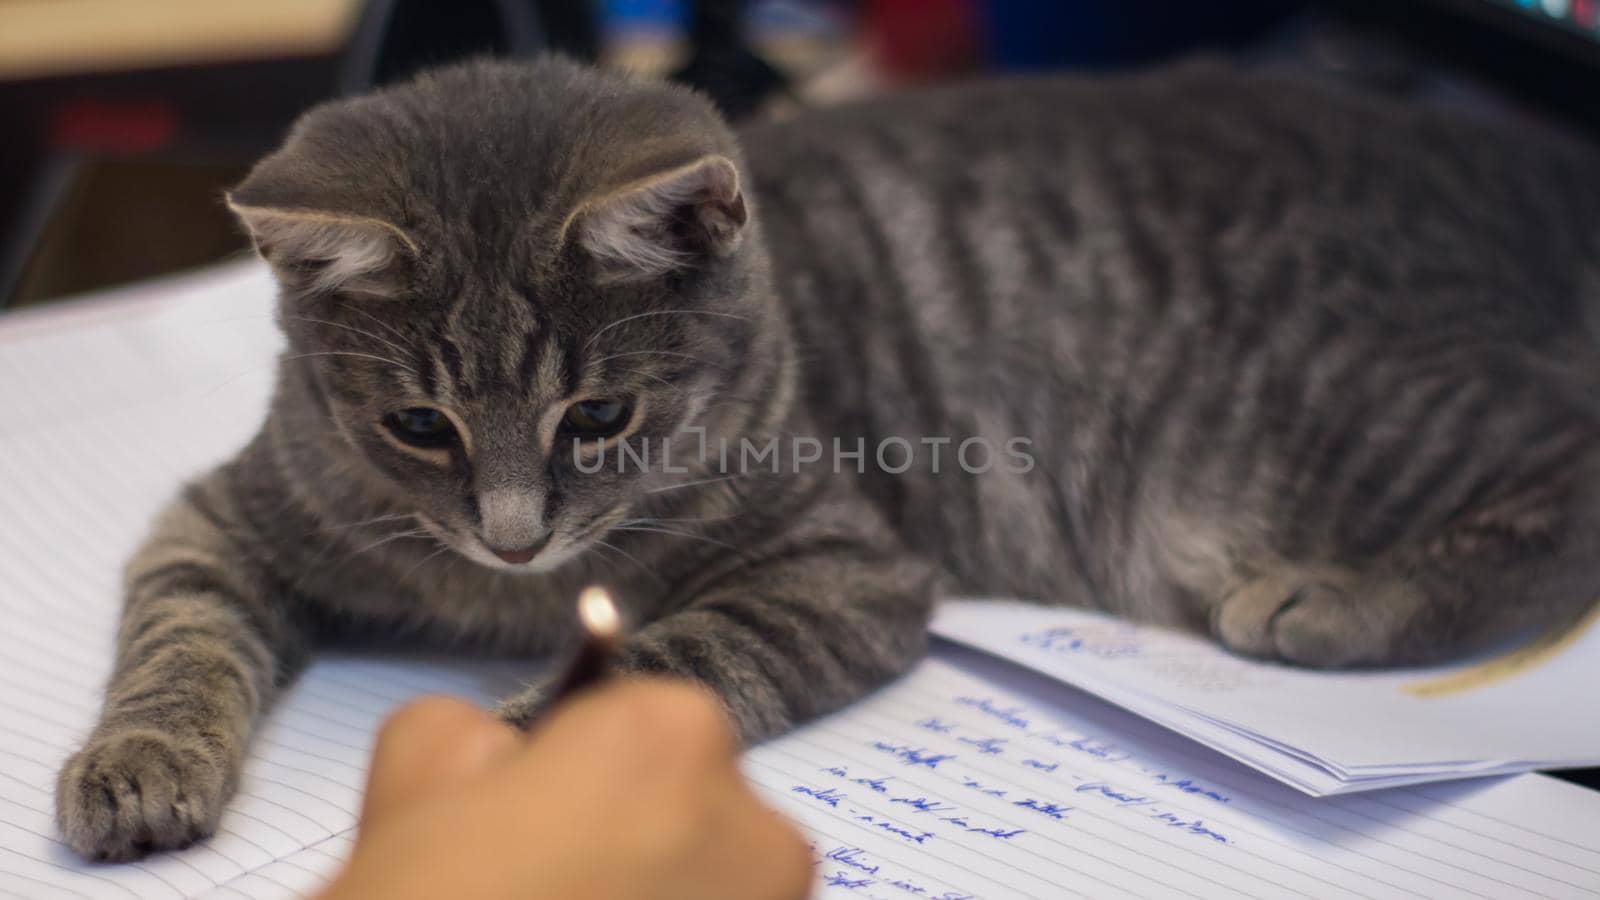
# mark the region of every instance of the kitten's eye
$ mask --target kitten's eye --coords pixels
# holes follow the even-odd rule
[[[456,438],[455,430],[449,419],[438,409],[419,407],[405,409],[391,414],[384,419],[385,426],[400,440],[417,447],[434,448],[448,445]]]
[[[632,411],[630,406],[625,401],[613,399],[593,399],[576,402],[569,407],[561,424],[562,429],[567,435],[591,439],[609,437],[621,432],[629,423]]]

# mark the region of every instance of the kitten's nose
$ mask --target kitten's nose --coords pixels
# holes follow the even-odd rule
[[[521,564],[529,561],[540,552],[549,541],[550,535],[546,536],[535,543],[519,549],[500,549],[493,547],[489,548],[497,557],[510,564]]]
[[[482,526],[480,535],[484,545],[500,559],[514,565],[529,562],[545,545],[553,534],[540,524],[543,517],[543,498],[536,489],[509,487],[487,491],[478,499]]]

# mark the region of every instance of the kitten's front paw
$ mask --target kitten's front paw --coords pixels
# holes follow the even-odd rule
[[[140,728],[92,737],[89,745],[69,760],[59,776],[56,795],[58,824],[70,847],[90,860],[127,861],[153,852],[186,846],[214,833],[227,797],[229,781],[225,765],[215,759],[199,741],[185,740],[157,730]]]
[[[1212,633],[1226,646],[1240,653],[1315,667],[1333,667],[1382,664],[1404,661],[1408,656],[1402,642],[1425,598],[1411,586],[1391,579],[1365,578],[1341,569],[1299,571],[1288,567],[1248,582],[1223,599],[1212,613]]]

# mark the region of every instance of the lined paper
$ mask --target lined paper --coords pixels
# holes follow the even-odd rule
[[[822,896],[1025,897],[1592,897],[1600,894],[1600,804],[1593,793],[1542,776],[1528,775],[1320,799],[1308,797],[1119,709],[1016,668],[947,646],[914,674],[849,710],[747,754],[746,770],[768,800],[810,831]]]
[[[1314,801],[1136,716],[1022,670],[943,645],[915,672],[849,709],[747,753],[744,769],[764,798],[800,823],[815,849],[818,896],[881,897],[1500,897],[1600,895],[1600,795],[1537,776],[1479,780]],[[0,614],[8,630],[0,645],[0,898],[289,898],[315,890],[349,853],[364,767],[377,724],[391,708],[420,693],[447,691],[486,704],[534,674],[531,663],[342,654],[317,661],[266,721],[217,836],[199,846],[125,865],[85,866],[58,841],[51,814],[55,773],[93,725],[110,660],[118,606],[117,573],[154,513],[181,481],[228,456],[252,434],[265,407],[278,340],[270,324],[272,284],[261,266],[230,266],[146,291],[157,296],[0,320],[0,398],[15,414],[0,419]]]

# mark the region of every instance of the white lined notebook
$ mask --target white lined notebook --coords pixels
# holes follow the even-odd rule
[[[820,896],[904,897],[1600,896],[1600,795],[1538,776],[1480,780],[1317,800],[1287,789],[1182,737],[1076,691],[966,651],[946,647],[913,674],[848,710],[747,753],[745,769],[765,798],[798,821],[814,842]],[[0,897],[288,897],[314,890],[348,852],[365,759],[376,724],[387,710],[416,693],[444,690],[484,703],[513,689],[532,665],[344,655],[319,660],[269,718],[218,836],[200,846],[126,866],[84,866],[57,841],[50,813],[54,772],[94,721],[115,625],[118,567],[178,482],[232,452],[253,430],[265,405],[277,340],[270,323],[271,283],[260,266],[231,266],[146,290],[153,296],[0,320],[0,399],[11,412],[0,424],[0,761]]]

